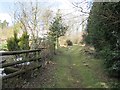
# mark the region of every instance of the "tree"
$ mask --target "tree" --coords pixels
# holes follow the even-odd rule
[[[104,58],[107,70],[109,71],[111,75],[119,77],[120,76],[119,72],[120,72],[120,41],[120,26],[119,28],[120,20],[120,2],[106,2],[108,3],[102,2],[98,3],[94,2],[92,7],[88,21],[87,30],[87,34],[85,38],[86,44],[88,44],[94,46],[97,52],[103,58]]]
[[[8,25],[8,23],[5,19],[3,22],[3,28],[6,28]]]
[[[17,9],[14,14],[15,18],[15,22],[19,22],[21,24],[21,28],[23,31],[24,32],[28,32],[29,36],[30,34],[30,40],[31,38],[32,42],[31,48],[34,49],[39,48],[40,44],[40,40],[39,40],[41,32],[42,30],[44,33],[44,30],[49,28],[49,23],[51,19],[52,15],[52,11],[48,9],[44,9],[44,10],[40,8],[40,3],[35,0],[35,2],[19,2],[15,3],[15,5]]]
[[[44,9],[44,10],[41,17],[42,21],[44,25],[43,29],[48,30],[49,30],[50,23],[53,18],[53,11],[52,11],[48,9]]]
[[[0,28],[2,28],[2,29],[7,27],[9,23],[8,23],[5,19],[2,23],[0,19]]]
[[[49,35],[50,35],[54,45],[54,49],[56,47],[57,50],[58,46],[58,39],[59,37],[64,35],[66,32],[68,27],[63,23],[62,18],[60,14],[59,9],[58,11],[55,18],[54,19],[50,26],[49,31],[50,29]]]
[[[15,22],[20,23],[21,27],[21,30],[22,28],[23,32],[27,32],[30,36],[31,40],[32,40],[34,45],[31,46],[33,46],[33,50],[34,49],[39,47],[38,41],[37,41],[39,37],[40,27],[41,21],[40,16],[41,18],[41,11],[39,7],[39,3],[37,2],[18,2],[15,4],[17,8],[18,9],[20,10],[16,10],[14,14],[15,20]]]

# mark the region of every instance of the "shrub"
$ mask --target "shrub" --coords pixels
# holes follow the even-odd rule
[[[14,37],[9,38],[7,41],[7,47],[9,51],[23,50],[30,49],[29,44],[29,34],[28,36],[27,32],[24,32],[19,40],[17,37],[17,32],[14,31]]]
[[[108,67],[108,72],[109,72],[111,76],[118,77],[120,77],[120,73],[119,75],[120,69],[120,53],[116,52],[113,52],[111,56],[111,58],[107,59],[106,60],[106,64]],[[107,65],[108,63],[109,65],[110,66]]]
[[[105,58],[105,63],[106,69],[109,73],[110,76],[119,77],[120,77],[120,73],[119,75],[120,69],[120,52],[115,51],[105,48],[107,49],[105,49],[101,51],[100,50],[100,55],[104,60]]]
[[[120,77],[119,75],[120,69],[120,61],[116,61],[116,63],[115,61],[109,69],[108,67],[108,72],[109,72],[111,76],[118,77]]]
[[[66,42],[68,46],[72,46],[73,45],[72,41],[68,40],[66,40]]]
[[[30,49],[29,44],[29,34],[28,36],[27,32],[24,32],[21,37],[19,43],[19,45],[21,50],[26,50]]]
[[[7,42],[7,47],[9,51],[21,50],[20,49],[20,48],[18,44],[19,40],[17,37],[17,32],[14,31],[14,37],[8,39]]]

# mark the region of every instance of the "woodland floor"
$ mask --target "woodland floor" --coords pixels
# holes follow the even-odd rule
[[[105,72],[104,67],[103,61],[99,59],[95,59],[92,54],[86,54],[84,51],[84,47],[82,47],[77,45],[69,47],[59,49],[57,55],[54,56],[53,60],[49,61],[44,68],[36,70],[29,75],[27,72],[25,75],[24,74],[21,80],[18,76],[15,81],[15,78],[8,80],[11,82],[4,81],[3,84],[3,87],[8,88],[14,87],[25,88],[110,88],[113,81],[113,79],[108,78]],[[7,82],[9,84],[4,84]]]

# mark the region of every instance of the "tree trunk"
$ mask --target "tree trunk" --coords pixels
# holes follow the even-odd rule
[[[54,56],[56,54],[55,49],[56,44],[54,42],[54,49],[53,47],[54,51],[53,49]]]
[[[56,49],[58,49],[59,45],[58,38],[56,40]]]

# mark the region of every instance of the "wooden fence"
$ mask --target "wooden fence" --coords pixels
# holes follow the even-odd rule
[[[0,52],[0,57],[7,56],[11,55],[16,57],[16,59],[12,60],[12,62],[8,62],[9,60],[4,61],[6,62],[1,62],[0,65],[1,67],[0,68],[4,68],[4,72],[8,75],[6,75],[2,77],[3,81],[5,79],[11,78],[18,75],[22,74],[28,71],[33,70],[37,68],[40,68],[42,65],[44,60],[43,59],[45,58],[42,58],[41,53],[41,52],[45,50],[45,48],[39,48],[41,49],[31,50],[16,51],[14,51]],[[22,55],[22,60],[17,61],[18,56],[19,57],[21,57]],[[27,62],[31,63],[28,65],[21,65],[24,63],[29,63]]]

